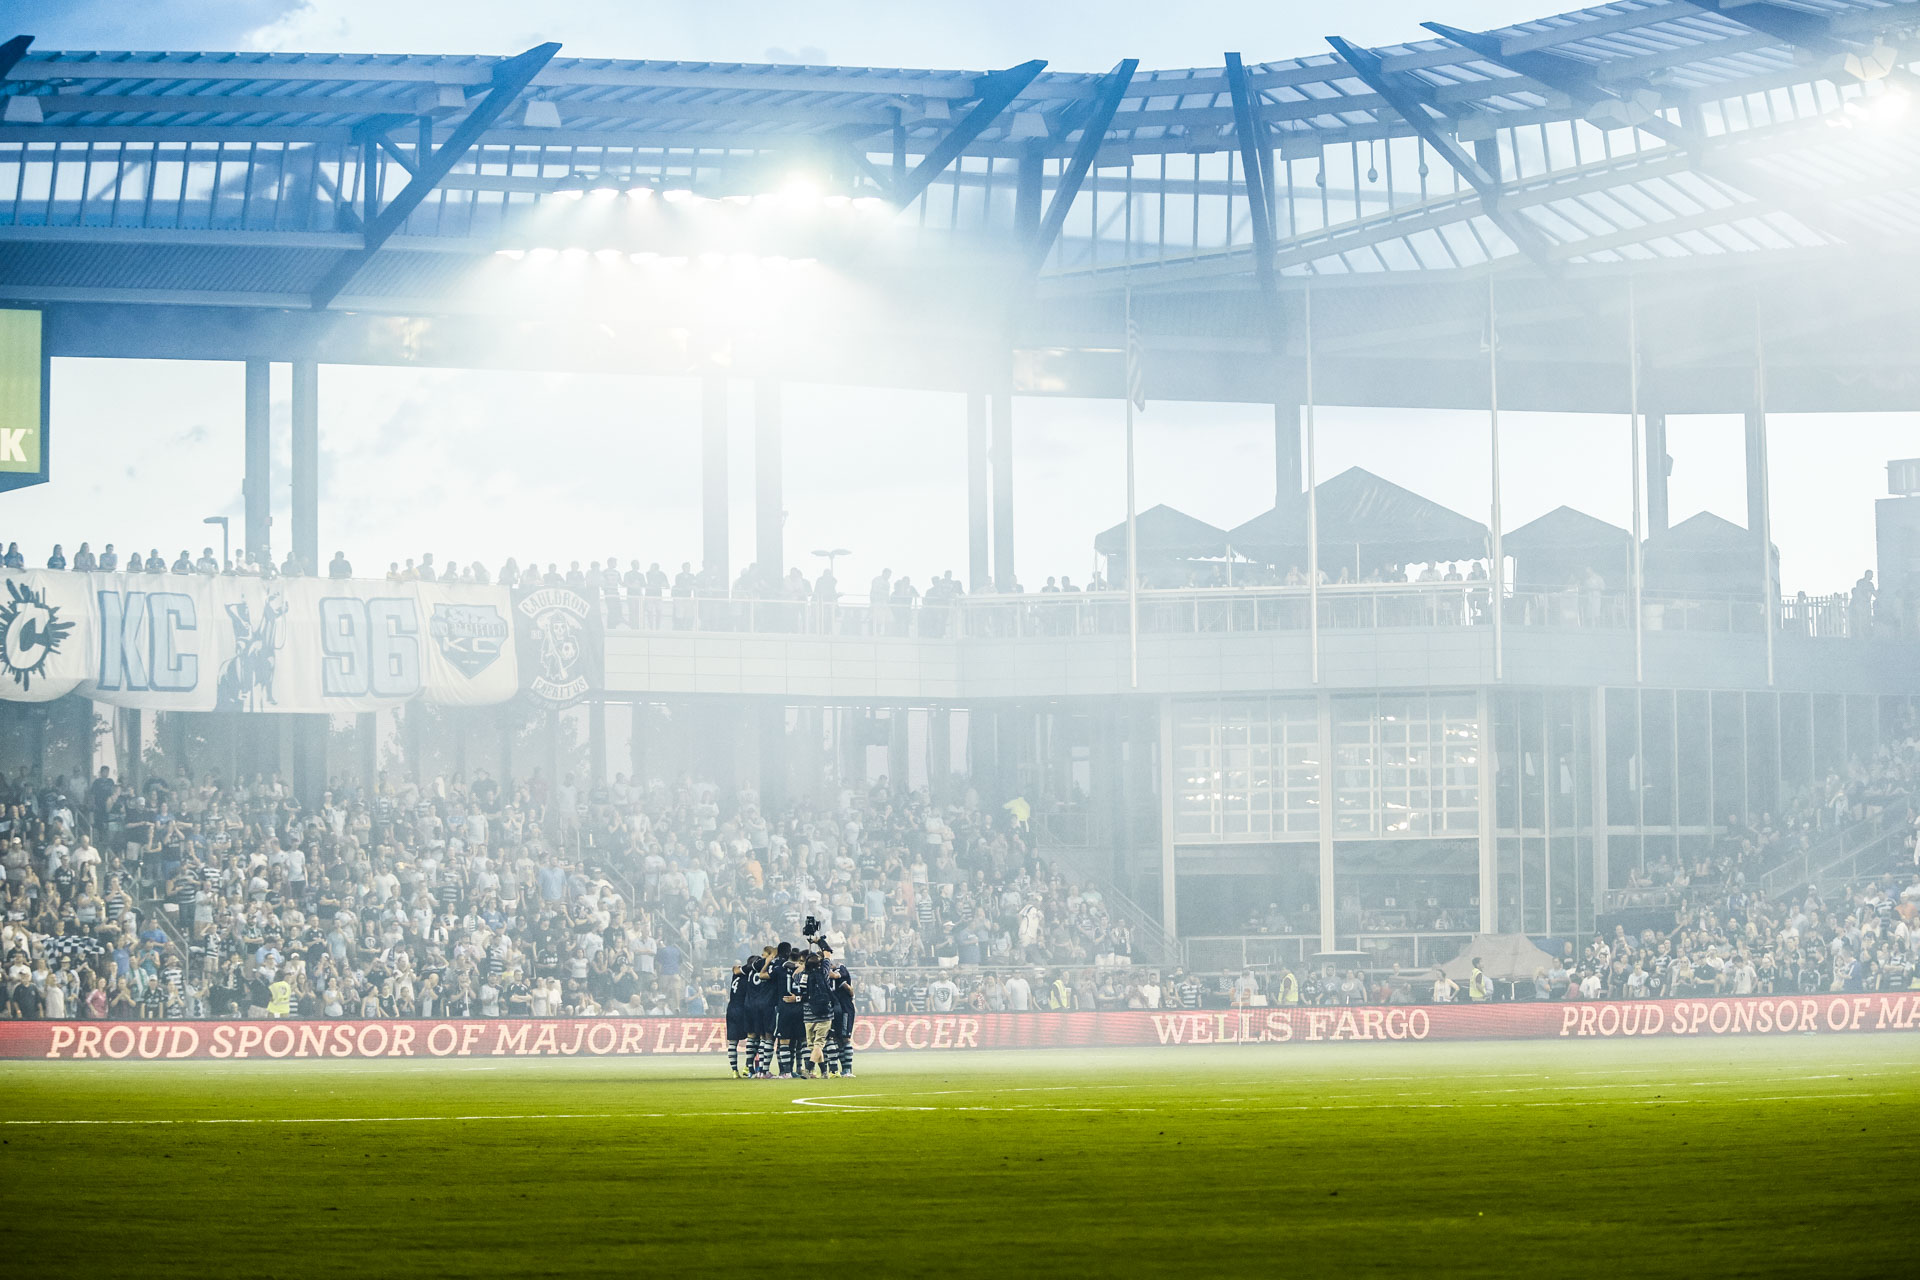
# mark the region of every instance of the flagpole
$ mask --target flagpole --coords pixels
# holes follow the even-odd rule
[[[1755,379],[1754,394],[1757,438],[1753,461],[1749,465],[1757,468],[1759,473],[1759,535],[1761,558],[1767,683],[1770,689],[1776,682],[1775,660],[1776,603],[1771,542],[1770,482],[1768,453],[1766,348],[1760,301],[1755,298]]]
[[[1498,375],[1497,353],[1498,339],[1493,270],[1488,266],[1488,329],[1490,432],[1491,519],[1490,538],[1491,572],[1489,576],[1492,611],[1493,676],[1496,683],[1504,677],[1504,561],[1502,533]]]
[[[1642,510],[1642,422],[1640,410],[1640,357],[1637,328],[1637,301],[1634,275],[1628,273],[1627,284],[1632,495],[1631,604],[1633,616],[1637,684],[1645,682],[1644,645],[1644,582]]]
[[[1303,290],[1304,397],[1306,445],[1306,497],[1308,532],[1308,600],[1312,682],[1317,687],[1321,680],[1321,650],[1319,594],[1320,573],[1317,516],[1317,436],[1316,432],[1311,284],[1310,278]]]
[[[1126,379],[1123,395],[1126,417],[1126,524],[1130,665],[1130,686],[1136,691],[1139,687],[1139,639],[1134,420],[1136,374],[1130,285],[1124,292],[1124,321],[1126,360]]]

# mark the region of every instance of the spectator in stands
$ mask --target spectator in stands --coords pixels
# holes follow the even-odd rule
[[[1867,569],[1852,589],[1849,604],[1849,634],[1856,638],[1865,638],[1871,634],[1874,617],[1874,605],[1876,594],[1873,571]]]

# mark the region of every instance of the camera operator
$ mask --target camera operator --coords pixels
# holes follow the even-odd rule
[[[804,952],[802,1008],[805,1035],[806,1055],[802,1068],[803,1075],[826,1075],[826,1050],[828,1038],[833,1028],[837,1009],[826,958],[820,951]]]

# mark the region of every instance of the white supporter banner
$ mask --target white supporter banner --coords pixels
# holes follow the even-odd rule
[[[86,575],[44,570],[6,570],[0,583],[0,699],[31,702],[50,701],[69,693],[91,674],[89,655],[94,647],[94,614]]]
[[[503,587],[418,582],[415,586],[430,641],[426,646],[427,672],[424,695],[429,702],[459,706],[488,705],[509,701],[518,691],[518,664],[510,616],[510,591]]]
[[[103,703],[146,710],[353,713],[400,705],[416,697],[447,705],[483,705],[507,701],[517,692],[517,666],[505,588],[436,583],[43,572],[9,575],[16,615],[25,618],[16,647],[24,668],[0,681],[0,699],[43,700],[74,690]],[[43,637],[72,620],[50,652]]]

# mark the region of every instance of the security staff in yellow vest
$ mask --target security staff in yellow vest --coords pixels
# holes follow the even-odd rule
[[[1289,967],[1284,969],[1276,985],[1276,1003],[1283,1006],[1294,1006],[1300,1004],[1300,993],[1298,980]]]
[[[269,985],[270,999],[267,1008],[268,1016],[281,1020],[291,1016],[291,987],[284,977],[279,977]]]
[[[1480,957],[1474,957],[1471,962],[1472,967],[1468,987],[1469,1001],[1476,1003],[1488,1001],[1491,995],[1491,983],[1482,970]]]

